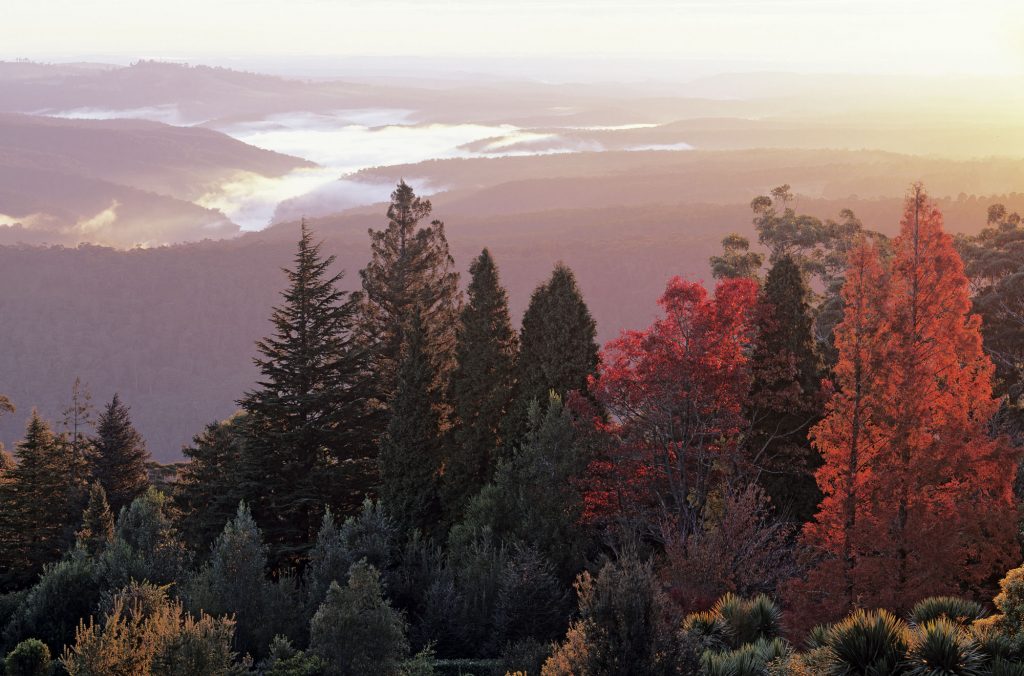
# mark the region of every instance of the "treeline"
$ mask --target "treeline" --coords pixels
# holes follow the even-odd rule
[[[486,249],[472,262],[464,296],[441,222],[431,219],[431,206],[402,182],[393,194],[385,229],[370,232],[372,256],[351,293],[305,223],[270,334],[257,344],[260,381],[240,398],[238,414],[197,433],[176,479],[161,490],[147,485],[145,447],[116,396],[92,428],[90,405],[78,386],[59,433],[36,415],[0,472],[0,650],[11,673],[262,673],[266,674],[459,673],[629,674],[1024,673],[1023,584],[1018,524],[1019,326],[1020,217],[995,207],[982,234],[956,242],[943,231],[941,215],[918,185],[910,192],[899,235],[891,240],[864,228],[851,211],[827,221],[795,213],[787,185],[752,201],[760,248],[733,234],[713,261],[715,290],[678,278],[669,281],[655,323],[597,348],[595,326],[570,269],[560,264],[534,292],[517,333],[495,262]]]

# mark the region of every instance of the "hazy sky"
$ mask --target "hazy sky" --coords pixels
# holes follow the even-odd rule
[[[1019,0],[651,0],[603,0],[422,0],[0,0],[0,58],[66,59],[105,56],[118,59],[169,58],[198,61],[227,58],[369,56],[473,58],[484,64],[490,59],[530,57],[566,61],[582,57],[635,61],[639,74],[655,74],[653,63],[687,60],[711,70],[775,70],[1014,75],[1024,74],[1024,8]]]

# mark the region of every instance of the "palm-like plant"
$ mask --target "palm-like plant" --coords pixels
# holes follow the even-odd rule
[[[968,631],[951,619],[941,616],[937,619],[927,621],[910,632],[909,647],[905,664],[906,672],[909,676],[979,676],[984,673],[985,660],[978,644]]]
[[[830,673],[834,676],[888,676],[900,673],[901,666],[906,655],[908,639],[906,624],[886,610],[868,612],[857,610],[829,630],[827,642],[830,655]]]
[[[984,613],[983,607],[977,602],[953,596],[938,596],[924,599],[915,604],[909,615],[910,622],[915,625],[920,626],[937,619],[944,617],[954,622],[967,625],[982,617]]]
[[[744,599],[729,592],[717,602],[711,613],[723,619],[727,626],[733,648],[738,648],[762,639],[770,639],[779,635],[781,623],[781,610],[767,595],[760,594],[750,599]]]
[[[709,651],[705,653],[701,660],[702,672],[708,676],[765,676],[768,672],[768,664],[776,660],[783,661],[791,658],[792,650],[788,643],[783,639],[777,637],[770,639],[760,639],[732,651],[717,653]]]

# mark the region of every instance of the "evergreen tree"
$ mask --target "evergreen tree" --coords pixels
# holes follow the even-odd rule
[[[748,457],[777,511],[803,523],[811,518],[820,499],[813,473],[820,464],[820,458],[807,441],[807,432],[819,416],[818,398],[820,365],[815,348],[810,293],[800,268],[790,255],[781,255],[769,271],[759,298],[757,313],[758,332],[751,361],[752,380],[747,413],[750,429],[746,441]]]
[[[90,457],[93,451],[89,433],[95,426],[93,418],[95,410],[92,404],[92,398],[87,386],[82,383],[80,378],[76,377],[72,390],[71,403],[63,410],[63,426],[69,442],[75,455],[83,457]]]
[[[116,393],[110,403],[104,408],[97,422],[96,434],[92,441],[93,453],[93,475],[105,489],[112,511],[118,512],[148,488],[149,483],[146,465],[150,457],[142,437],[133,426],[128,409]]]
[[[326,507],[343,514],[355,511],[372,482],[372,451],[377,422],[367,406],[371,393],[366,353],[354,336],[358,298],[337,288],[343,273],[331,274],[335,256],[325,257],[304,220],[293,268],[285,271],[290,284],[282,294],[285,302],[273,310],[274,334],[256,343],[260,356],[254,360],[262,375],[257,387],[239,402],[247,414],[247,437],[242,454],[243,495],[264,529],[274,567],[301,560],[315,535]]]
[[[34,410],[23,439],[15,447],[17,465],[7,471],[0,485],[0,585],[5,586],[22,584],[34,578],[46,563],[56,561],[72,542],[84,506],[87,469],[73,454],[69,445],[53,434],[48,424]]]
[[[734,233],[723,238],[722,243],[723,253],[719,256],[712,256],[710,260],[712,274],[716,279],[743,278],[758,279],[758,274],[763,262],[763,254],[749,251],[750,245],[748,238]]]
[[[518,339],[511,325],[506,291],[500,284],[497,268],[488,250],[484,250],[470,267],[471,279],[468,291],[469,302],[461,312],[452,389],[454,410],[457,421],[449,454],[445,462],[444,489],[445,506],[449,519],[457,518],[468,500],[489,481],[493,473],[493,452],[500,445],[499,430],[511,400]]]
[[[520,351],[516,369],[516,394],[509,414],[504,423],[506,434],[506,446],[513,445],[526,432],[528,411],[531,401],[537,401],[546,406],[551,391],[562,397],[572,391],[587,392],[588,378],[595,373],[598,362],[598,346],[596,342],[596,325],[583,299],[572,271],[564,264],[558,263],[548,281],[534,290],[523,318],[520,336]]]
[[[420,222],[431,215],[431,203],[416,196],[412,188],[401,181],[392,195],[387,214],[389,225],[381,231],[370,230],[372,258],[360,273],[364,295],[362,310],[363,337],[372,344],[374,356],[373,370],[382,404],[387,405],[396,393],[404,335],[416,307],[420,308],[426,336],[426,351],[434,371],[433,387],[440,393],[446,393],[455,358],[456,331],[460,301],[457,273],[453,271],[454,261],[450,255],[442,221],[434,220],[426,227],[420,227]]]
[[[99,482],[93,482],[90,487],[88,503],[82,519],[82,526],[77,535],[77,542],[91,555],[96,557],[114,538],[114,520],[102,486]]]
[[[204,430],[193,438],[192,445],[184,448],[183,452],[189,461],[182,466],[174,487],[173,500],[179,514],[179,529],[193,551],[205,553],[235,512],[241,496],[240,469],[245,441],[245,414],[238,414],[222,422],[208,424]]]
[[[417,529],[430,532],[437,526],[440,516],[438,476],[441,465],[441,439],[436,403],[436,392],[432,387],[434,371],[427,352],[427,334],[419,307],[414,310],[405,338],[404,355],[398,374],[397,388],[391,407],[391,416],[386,432],[381,441],[379,459],[381,480],[380,493],[382,503],[401,530],[407,532]]]

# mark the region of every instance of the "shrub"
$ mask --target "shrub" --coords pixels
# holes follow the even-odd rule
[[[762,639],[770,639],[778,636],[780,629],[781,611],[777,605],[764,594],[760,594],[749,600],[728,593],[717,602],[711,612],[723,619],[727,628],[727,634],[734,649]]]
[[[915,625],[921,625],[943,617],[960,624],[970,624],[983,615],[983,607],[974,601],[952,596],[927,597],[914,605],[909,616],[910,622]]]
[[[984,659],[977,643],[968,631],[954,621],[944,616],[929,621],[911,631],[906,662],[906,671],[909,676],[929,676],[938,673],[950,676],[975,676],[981,673]]]
[[[7,655],[4,661],[7,676],[49,676],[52,666],[51,653],[46,644],[37,639],[26,639],[17,645],[12,652]]]
[[[835,676],[882,676],[896,673],[907,652],[907,627],[903,622],[885,610],[869,612],[858,610],[830,629],[827,642],[830,658],[830,672]]]
[[[792,652],[788,644],[782,638],[774,638],[769,640],[761,639],[743,645],[737,649],[726,652],[706,652],[701,660],[702,672],[708,676],[764,676],[770,662],[788,660]]]

